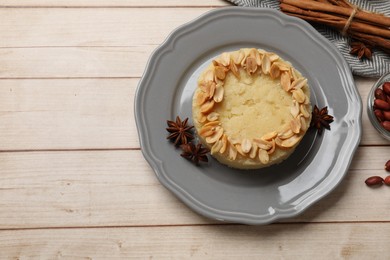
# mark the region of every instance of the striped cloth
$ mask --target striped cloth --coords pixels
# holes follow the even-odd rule
[[[382,51],[375,49],[371,60],[366,59],[360,60],[354,55],[349,54],[350,48],[350,39],[341,35],[340,33],[328,27],[319,25],[313,25],[319,32],[333,43],[335,44],[350,66],[351,70],[354,75],[369,77],[378,77],[390,71],[390,55],[389,55]],[[390,0],[350,0],[351,3],[356,5],[365,10],[381,13],[390,16]],[[270,8],[279,9],[279,0],[227,0],[233,3],[240,6]]]

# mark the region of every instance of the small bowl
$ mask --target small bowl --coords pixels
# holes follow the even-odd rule
[[[388,131],[382,127],[375,115],[373,107],[375,98],[375,91],[377,88],[381,88],[384,82],[390,82],[390,72],[384,74],[373,86],[368,95],[367,102],[367,113],[370,120],[375,129],[386,139],[390,141],[390,131]]]

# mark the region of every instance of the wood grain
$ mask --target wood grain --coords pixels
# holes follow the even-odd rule
[[[135,124],[133,102],[135,92],[139,79],[92,79],[26,79],[0,80],[0,94],[1,98],[0,107],[0,151],[31,150],[86,149],[124,149],[139,148],[138,136]],[[365,110],[365,101],[364,104],[362,145],[385,145],[390,143],[379,136],[368,120]],[[365,100],[373,80],[359,78],[356,82],[363,100]]]
[[[212,9],[230,5],[227,1],[217,0],[118,1],[64,0],[0,0],[0,259],[107,259],[111,258],[204,259],[260,259],[384,259],[390,252],[388,245],[390,239],[389,188],[385,186],[374,189],[366,187],[363,180],[372,175],[386,176],[383,166],[390,153],[390,143],[379,137],[370,124],[365,111],[366,96],[374,80],[354,77],[364,105],[362,140],[345,179],[334,191],[299,216],[272,225],[255,227],[222,223],[207,219],[193,212],[161,185],[140,152],[134,117],[134,92],[152,51],[163,42],[172,30]]]
[[[108,149],[139,148],[138,137],[134,117],[133,103],[135,90],[139,79],[120,79],[112,80],[93,79],[41,80],[0,80],[0,94],[1,98],[0,107],[0,150],[78,149]]]
[[[50,9],[44,8],[28,8],[18,9],[0,8],[0,34],[3,38],[0,42],[0,47],[13,47],[11,48],[29,47],[120,47],[154,45],[159,44],[167,37],[172,30],[212,9],[210,8],[116,8],[110,9],[100,8],[96,9],[92,8],[54,8]],[[82,17],[82,19],[73,19],[76,17]]]
[[[85,151],[0,153],[0,163],[2,170],[0,177],[0,229],[17,228],[77,227],[98,226],[121,226],[180,225],[214,223],[194,213],[169,192],[159,183],[152,170],[143,158],[141,152],[137,151]],[[345,179],[338,188],[303,214],[293,219],[284,220],[288,222],[303,222],[390,221],[389,210],[390,193],[388,186],[375,189],[366,187],[363,180],[372,175],[386,175],[383,166],[389,152],[390,147],[363,147],[358,149],[357,154]]]
[[[55,259],[59,258],[72,259],[113,259],[117,258],[162,259],[240,259],[244,258],[251,259],[385,259],[390,252],[388,245],[390,238],[390,226],[386,223],[375,223],[365,224],[315,224],[309,225],[279,224],[259,227],[234,225],[222,226],[151,227],[128,228],[74,229],[0,231],[0,256],[14,259],[35,258],[42,258]]]
[[[201,6],[221,6],[230,5],[230,3],[226,1],[220,0],[199,0],[195,1],[187,0],[168,0],[160,1],[156,2],[155,0],[145,0],[141,1],[137,0],[101,0],[97,1],[89,0],[56,0],[52,1],[48,0],[20,0],[16,1],[10,0],[0,0],[0,7],[47,7],[45,8],[54,7],[82,7],[87,8],[100,7],[104,8],[115,7],[146,7],[155,8],[156,6],[161,7],[180,7],[193,8]]]

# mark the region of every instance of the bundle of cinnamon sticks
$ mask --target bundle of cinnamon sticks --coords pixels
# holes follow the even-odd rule
[[[377,47],[390,54],[390,18],[378,13],[369,12],[358,8],[346,0],[280,0],[280,10],[289,15],[301,18],[307,21],[326,25],[334,28],[356,40],[364,43],[372,47]]]

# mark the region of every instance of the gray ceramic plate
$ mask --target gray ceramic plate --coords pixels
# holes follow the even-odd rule
[[[295,216],[332,191],[345,175],[361,138],[361,101],[346,62],[335,47],[305,22],[270,9],[230,7],[209,12],[175,30],[152,55],[138,87],[135,99],[135,114],[142,152],[154,171],[160,182],[191,208],[202,215],[223,221],[251,224],[266,224],[282,218]],[[197,78],[201,70],[216,56],[222,52],[238,49],[243,47],[253,47],[275,52],[293,64],[308,79],[312,93],[312,104],[329,107],[329,111],[335,118],[331,131],[325,131],[322,136],[317,136],[315,131],[310,131],[290,158],[279,165],[265,169],[250,171],[235,170],[222,165],[212,159],[207,165],[197,167],[179,156],[180,151],[166,140],[166,119],[173,119],[178,115],[183,118],[187,117],[191,118],[191,101]]]

